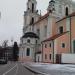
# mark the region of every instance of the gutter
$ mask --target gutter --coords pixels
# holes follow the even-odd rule
[[[52,40],[53,44],[53,65],[54,63],[54,55],[55,57],[54,52],[54,40]]]
[[[72,38],[71,40],[71,17],[69,17],[70,19],[70,53],[72,53],[72,49],[71,42]]]
[[[43,42],[41,42],[42,46],[42,63],[43,61]]]

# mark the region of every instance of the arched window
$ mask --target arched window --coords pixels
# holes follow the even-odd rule
[[[34,18],[32,16],[32,25],[34,22]]]
[[[62,34],[63,32],[63,26],[60,26],[59,29],[59,33]]]
[[[30,48],[27,48],[26,55],[26,56],[30,56]]]
[[[68,7],[66,7],[66,10],[65,15],[68,16]]]
[[[34,4],[32,2],[32,14],[34,11]]]
[[[30,43],[30,39],[29,40],[28,38],[27,43]]]

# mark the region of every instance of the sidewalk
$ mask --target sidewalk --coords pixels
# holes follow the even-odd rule
[[[31,71],[36,73],[40,75],[75,75],[75,65],[71,65],[67,64],[69,65],[63,64],[55,64],[41,63],[28,63],[23,65],[25,66],[25,67]]]

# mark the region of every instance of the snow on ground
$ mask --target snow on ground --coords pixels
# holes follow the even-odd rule
[[[39,71],[40,72],[45,73],[51,75],[75,75],[75,65],[67,64],[56,64],[42,63],[28,63],[29,66],[34,69]]]

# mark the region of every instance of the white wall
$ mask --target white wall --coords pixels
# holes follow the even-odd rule
[[[49,14],[48,18],[48,22],[47,29],[47,37],[48,39],[51,35],[52,37],[52,18]]]
[[[36,62],[38,62],[38,56],[39,58],[39,62],[42,62],[42,54],[37,54],[36,57]]]
[[[75,65],[75,54],[62,54],[61,59],[61,63],[74,63]]]

